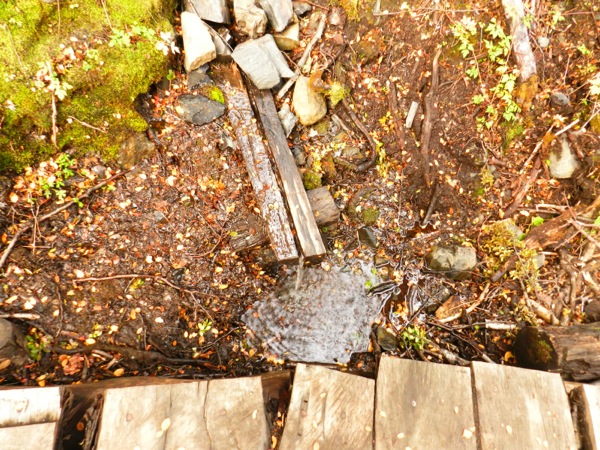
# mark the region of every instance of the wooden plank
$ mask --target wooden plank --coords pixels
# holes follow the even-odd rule
[[[213,77],[226,96],[228,103],[228,117],[235,134],[247,168],[263,219],[265,219],[272,246],[279,261],[293,262],[298,260],[298,255],[283,198],[278,186],[261,133],[256,122],[252,108],[237,65],[233,63],[229,65],[213,64]]]
[[[59,420],[61,411],[60,400],[60,391],[58,387],[48,387],[44,388],[14,388],[0,389],[0,427],[9,427],[41,423],[55,422]]]
[[[600,449],[600,387],[586,384],[583,384],[573,389],[573,398],[576,402],[578,407],[578,416],[582,440],[583,440],[583,448],[595,450]]]
[[[472,362],[472,371],[476,408],[476,416],[482,450],[491,449],[577,449],[567,396],[560,377],[556,374],[478,362]]]
[[[206,401],[204,412],[209,439],[211,449],[265,449],[270,448],[270,437],[264,409],[261,377],[253,377],[210,381]]]
[[[425,449],[477,449],[477,442],[472,397],[471,376],[469,368],[442,365],[383,356],[380,362],[377,379],[376,394],[375,429],[375,448],[379,450],[400,448]]]
[[[373,448],[373,425],[374,381],[369,379],[332,370],[319,366],[311,366],[300,364],[296,367],[291,400],[280,446],[280,450],[313,449],[323,449],[365,450]]]
[[[326,249],[323,243],[318,226],[315,220],[307,194],[293,156],[288,146],[287,139],[277,112],[273,97],[270,90],[260,90],[255,87],[252,82],[246,84],[251,99],[256,108],[257,114],[262,124],[262,128],[279,174],[301,250],[306,259],[313,259],[318,258],[326,254]]]
[[[39,423],[14,427],[4,428],[0,428],[0,447],[3,450],[54,450],[54,439],[57,426],[57,422],[50,422],[48,423]]]

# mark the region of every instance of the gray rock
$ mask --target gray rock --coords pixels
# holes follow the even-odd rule
[[[292,1],[292,5],[294,13],[298,16],[302,16],[308,12],[312,11],[312,7],[309,3],[302,1]]]
[[[576,156],[570,147],[567,140],[563,137],[561,140],[561,149],[560,153],[552,151],[549,156],[549,169],[552,177],[558,179],[566,179],[571,178],[573,174],[579,167],[579,163]]]
[[[193,71],[188,74],[188,90],[192,90],[200,88],[206,86],[214,85],[214,81],[202,70],[198,69]]]
[[[226,0],[186,0],[185,5],[186,11],[197,14],[202,19],[208,21],[217,23],[230,24],[231,20],[229,9]]]
[[[260,38],[247,41],[237,46],[232,55],[234,60],[259,89],[270,89],[280,82],[281,77],[287,78],[294,75],[275,43],[272,35],[268,34]]]
[[[303,166],[306,164],[307,158],[305,151],[302,148],[294,146],[291,149],[295,162],[297,166]]]
[[[358,230],[358,238],[360,243],[364,245],[373,249],[377,249],[378,245],[378,241],[377,238],[373,232],[370,227],[363,227]]]
[[[183,120],[199,125],[203,125],[221,116],[225,113],[225,105],[219,102],[212,100],[200,95],[195,95],[183,94],[178,99],[177,111],[179,115]]]
[[[209,28],[196,14],[184,11],[181,15],[181,20],[182,30],[185,52],[185,59],[184,64],[187,72],[194,70],[216,58],[216,49],[209,31]]]
[[[118,162],[123,168],[128,169],[139,163],[153,154],[156,148],[155,144],[149,140],[144,133],[135,133],[123,142],[120,147],[118,158]]]
[[[548,47],[550,44],[550,39],[544,36],[540,36],[539,38],[538,36],[538,43],[539,47],[543,49]]]
[[[265,12],[273,29],[277,32],[281,32],[286,28],[293,16],[293,8],[291,0],[258,0],[260,5]]]
[[[290,107],[288,103],[284,103],[278,113],[279,118],[282,124],[282,125],[287,138],[293,130],[298,121],[298,119],[291,111]]]
[[[98,178],[105,178],[106,173],[106,169],[107,170],[105,166],[100,164],[99,164],[92,166],[91,170],[94,174],[98,176]]]
[[[209,31],[212,37],[216,52],[217,58],[215,59],[222,61],[230,61],[231,59],[232,49],[229,43],[232,39],[231,34],[230,36],[229,31],[225,28],[222,29],[222,32],[218,32],[215,30],[209,27]]]
[[[296,115],[298,116],[300,123],[306,126],[312,125],[322,119],[327,114],[327,109],[325,97],[321,94],[311,89],[308,77],[300,76],[296,82],[294,90],[292,104]]]
[[[256,6],[255,0],[234,0],[234,13],[236,24],[240,31],[251,39],[255,39],[261,36],[265,33],[268,20],[266,14],[263,10]]]
[[[300,42],[300,28],[299,23],[293,23],[280,33],[276,33],[274,36],[274,39],[279,49],[283,51],[290,51],[295,49],[299,46]]]
[[[443,272],[449,277],[453,279],[460,280],[465,279],[470,277],[470,272],[475,269],[477,262],[475,249],[470,247],[453,246],[443,247],[434,246],[426,256],[426,260],[429,268],[433,270]]]
[[[563,107],[569,105],[570,102],[569,97],[562,93],[555,93],[550,96],[550,101],[553,106],[559,107]]]

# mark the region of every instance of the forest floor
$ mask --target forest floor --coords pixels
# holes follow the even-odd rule
[[[379,145],[378,165],[362,174],[331,162],[330,153],[355,146],[364,155],[370,148],[340,105],[314,127],[298,127],[289,138],[295,152],[306,155],[307,166],[320,171],[342,214],[339,223],[322,231],[329,254],[319,265],[324,269],[365,261],[377,268],[380,277],[395,284],[378,324],[394,336],[394,345],[382,344],[380,333],[373,333],[372,351],[357,355],[342,369],[371,374],[379,351],[442,362],[483,359],[512,365],[511,344],[518,326],[558,321],[565,325],[584,320],[583,306],[598,296],[600,251],[592,218],[589,223],[577,216],[577,206],[588,207],[599,197],[600,136],[591,131],[599,108],[593,82],[600,70],[600,13],[594,2],[576,1],[553,6],[544,2],[528,16],[539,84],[530,108],[516,110],[515,66],[498,27],[508,33],[501,6],[462,10],[462,2],[442,1],[436,7],[387,5],[383,1],[378,15],[358,9],[361,20],[349,19],[340,7],[313,54],[313,65],[328,66],[322,79],[343,83],[350,91],[348,101]],[[272,354],[252,339],[241,318],[254,302],[267,298],[296,267],[273,263],[260,252],[235,253],[229,243],[237,227],[257,206],[244,164],[226,116],[202,127],[182,122],[174,111],[177,96],[188,92],[185,72],[176,69],[167,89],[153,89],[146,100],[155,119],[153,131],[163,147],[128,172],[92,157],[61,157],[1,182],[0,231],[3,252],[19,229],[28,226],[5,264],[0,294],[3,316],[18,324],[26,335],[31,361],[19,367],[1,367],[1,384],[61,384],[123,376],[153,375],[202,378],[250,375],[289,366],[283,355]],[[428,269],[424,258],[433,246],[452,244],[476,248],[479,264],[467,280],[456,281]],[[545,259],[539,270],[527,263],[536,255],[495,225],[510,217],[524,234],[572,211],[560,243],[536,249]],[[570,178],[555,179],[548,170],[549,153],[560,150],[563,137],[574,152],[579,166]],[[361,244],[356,231],[367,224],[379,241],[376,250]],[[446,301],[458,303],[459,318],[445,321],[437,310]],[[518,265],[494,282],[489,277],[515,254]],[[402,124],[413,100],[420,105],[413,126],[406,130]],[[61,208],[60,197],[75,198],[73,205],[45,219],[44,215]],[[432,125],[428,151],[422,151],[423,127]],[[65,181],[61,189],[42,186],[51,176]],[[113,176],[114,180],[84,197],[79,194]],[[346,133],[330,116],[335,112],[350,129]],[[568,105],[550,99],[557,92],[567,95]],[[422,110],[427,96],[433,99],[431,111]],[[416,312],[410,304],[416,296],[423,307]],[[332,9],[324,3],[309,15]],[[356,210],[374,212],[368,220]],[[292,61],[300,57],[302,49],[290,54]],[[432,90],[432,74],[440,79]]]

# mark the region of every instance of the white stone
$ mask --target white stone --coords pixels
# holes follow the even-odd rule
[[[566,179],[571,178],[573,174],[579,167],[579,163],[575,155],[571,149],[565,137],[561,141],[561,148],[560,155],[556,152],[551,152],[549,156],[549,169],[552,177],[558,179]]]
[[[234,13],[236,25],[242,33],[253,39],[255,39],[261,36],[265,33],[268,20],[265,11],[256,6],[256,5],[254,0],[234,0]]]
[[[226,0],[186,0],[185,5],[186,11],[197,14],[202,19],[208,21],[217,23],[230,24],[231,20],[229,9]]]
[[[181,20],[185,54],[185,58],[184,65],[187,72],[192,71],[216,58],[216,49],[210,34],[208,27],[196,14],[184,11],[181,15]]]
[[[271,25],[276,32],[281,32],[286,28],[293,16],[293,6],[291,0],[259,0],[260,5],[264,11],[265,11]]]
[[[308,77],[300,76],[296,82],[294,90],[292,104],[296,115],[301,123],[306,126],[314,124],[323,118],[327,114],[327,109],[325,97],[321,94],[311,89]]]

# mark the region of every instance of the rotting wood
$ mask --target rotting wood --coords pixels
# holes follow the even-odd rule
[[[286,423],[280,445],[280,450],[312,449],[328,449],[337,448],[347,450],[367,450],[373,448],[373,428],[374,381],[364,378],[331,370],[321,366],[308,366],[300,363],[296,368],[291,399]]]
[[[600,387],[586,384],[582,384],[574,388],[570,394],[570,399],[575,403],[577,412],[577,420],[579,427],[580,435],[582,440],[583,448],[591,450],[596,450],[600,449]]]
[[[377,378],[376,393],[375,430],[375,448],[379,450],[400,448],[463,449],[477,449],[477,443],[472,394],[470,369],[383,356],[380,362]]]
[[[567,395],[560,376],[555,374],[479,362],[472,362],[472,369],[476,417],[481,449],[530,449],[539,448],[563,450],[577,448]]]
[[[262,217],[265,219],[272,246],[278,260],[282,262],[296,262],[299,256],[295,244],[283,198],[278,186],[262,137],[255,119],[247,92],[237,65],[233,64],[213,64],[213,72],[215,80],[226,96],[228,104],[228,117],[234,130],[238,143],[245,161],[252,185],[260,207]]]
[[[571,379],[577,381],[588,381],[600,378],[600,323],[574,325],[569,327],[562,327],[554,326],[541,328],[535,327],[524,327],[517,335],[514,345],[514,351],[519,365],[523,367],[560,373],[566,379]]]
[[[244,251],[264,245],[268,242],[268,236],[264,221],[259,217],[250,213],[246,219],[236,222],[232,227],[236,234],[230,241],[230,245],[235,252]],[[340,211],[336,205],[332,196],[327,187],[321,187],[307,192],[308,199],[317,225],[321,227],[335,223],[339,220]]]
[[[277,169],[293,222],[300,248],[304,258],[309,260],[321,257],[327,253],[313,214],[304,185],[293,156],[289,148],[283,127],[277,114],[277,110],[271,92],[267,90],[258,90],[251,82],[246,84],[249,95],[254,105],[275,164]]]

